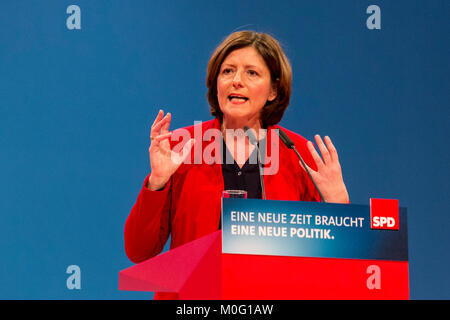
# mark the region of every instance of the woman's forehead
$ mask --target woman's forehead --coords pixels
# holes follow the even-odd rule
[[[244,48],[240,48],[232,51],[223,59],[222,65],[226,65],[228,64],[233,65],[237,63],[242,64],[242,63],[249,67],[253,66],[256,67],[267,66],[263,58],[255,48],[251,47],[246,47]]]

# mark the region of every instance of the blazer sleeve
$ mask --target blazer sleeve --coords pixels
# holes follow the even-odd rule
[[[169,221],[170,217],[171,193],[172,177],[162,191],[151,191],[146,187],[150,174],[145,180],[136,202],[133,207],[126,221],[124,231],[125,251],[129,259],[134,263],[138,263],[148,259],[160,253],[168,239],[170,232],[170,225]]]

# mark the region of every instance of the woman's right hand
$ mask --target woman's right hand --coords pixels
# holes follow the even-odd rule
[[[150,135],[151,139],[151,143],[149,149],[149,154],[151,170],[151,174],[147,184],[147,188],[153,191],[161,189],[165,186],[172,175],[186,158],[189,154],[195,139],[190,139],[179,153],[172,151],[170,145],[169,139],[172,133],[169,129],[172,114],[168,113],[164,116],[163,110],[160,110],[152,126]]]

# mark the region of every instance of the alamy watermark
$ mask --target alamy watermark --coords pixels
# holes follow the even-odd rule
[[[66,283],[66,285],[67,289],[72,290],[76,289],[79,290],[81,289],[81,270],[79,266],[77,265],[69,265],[66,269],[66,273],[71,275],[67,278]]]
[[[66,21],[66,25],[67,29],[72,30],[80,30],[81,28],[81,10],[79,6],[77,5],[72,5],[74,4],[67,6],[66,13],[71,15],[67,17]]]
[[[381,10],[379,6],[375,5],[371,5],[367,7],[366,12],[366,13],[371,15],[366,19],[366,25],[367,29],[372,30],[380,30],[381,28]]]
[[[252,128],[254,136],[258,137],[258,145],[256,146],[246,142],[247,136],[246,132],[242,129],[226,129],[223,134],[221,130],[214,128],[210,128],[203,131],[200,121],[194,121],[193,136],[190,131],[184,128],[174,130],[171,136],[171,140],[176,143],[172,149],[176,155],[182,151],[184,146],[193,138],[195,142],[191,151],[191,156],[188,156],[181,162],[185,164],[222,164],[224,160],[226,164],[241,163],[245,163],[248,155],[248,164],[260,164],[265,169],[260,172],[265,175],[273,175],[277,173],[279,168],[279,151],[280,141],[278,135],[279,129],[260,129],[256,132]],[[224,157],[224,134],[228,150],[233,156]],[[179,158],[172,157],[172,161],[179,162]],[[270,140],[270,146],[267,145]]]

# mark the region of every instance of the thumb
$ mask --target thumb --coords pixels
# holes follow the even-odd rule
[[[308,173],[314,178],[317,173],[316,172],[316,171],[311,168],[305,163],[301,161],[299,161],[300,166],[305,172],[306,173],[310,172]]]

